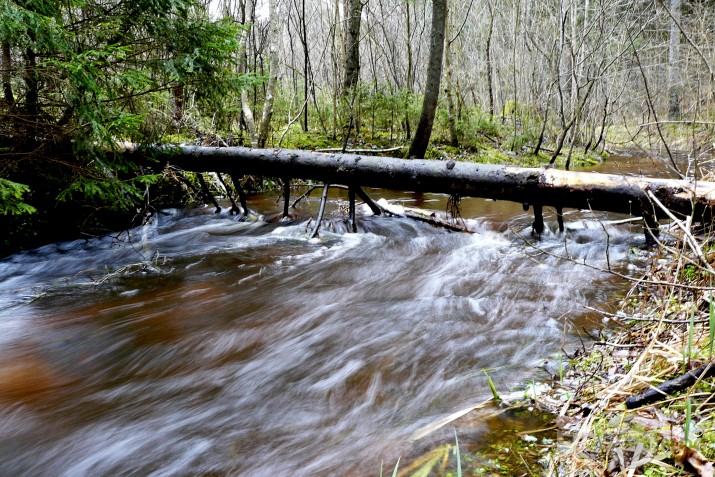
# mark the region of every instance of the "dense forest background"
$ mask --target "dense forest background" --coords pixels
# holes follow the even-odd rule
[[[704,161],[712,151],[715,92],[715,1],[482,0],[456,1],[386,0],[20,0],[0,3],[0,224],[8,231],[2,247],[27,246],[47,230],[71,226],[90,234],[112,228],[113,221],[141,220],[155,207],[180,201],[181,192],[158,161],[131,162],[115,151],[123,141],[145,144],[190,142],[202,144],[323,149],[380,149],[402,147],[394,155],[530,164],[560,160],[567,168],[573,154],[589,155],[610,148],[637,148],[669,156],[683,151],[691,162]]]

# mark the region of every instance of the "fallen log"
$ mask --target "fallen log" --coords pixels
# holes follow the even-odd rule
[[[290,177],[316,180],[328,183],[450,194],[556,207],[614,212],[639,216],[665,218],[667,214],[650,202],[649,191],[673,213],[685,215],[694,214],[696,220],[710,221],[715,203],[715,183],[673,179],[634,177],[611,174],[566,171],[548,168],[530,168],[449,161],[405,159],[333,153],[326,154],[307,151],[276,149],[256,149],[237,147],[165,146],[151,152],[161,154],[169,163],[185,170],[199,172],[210,171],[278,177]],[[125,149],[127,154],[142,154],[141,149]]]

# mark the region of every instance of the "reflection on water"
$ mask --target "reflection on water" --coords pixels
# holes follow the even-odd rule
[[[345,233],[339,193],[332,198],[333,217],[316,240],[307,240],[305,219],[289,223],[241,223],[226,215],[215,217],[210,210],[169,211],[147,226],[116,238],[58,244],[9,257],[0,264],[0,475],[361,475],[378,473],[381,461],[392,462],[415,449],[409,437],[425,425],[489,396],[483,369],[504,389],[534,376],[542,360],[577,342],[574,332],[599,325],[582,312],[585,304],[606,307],[625,286],[607,274],[573,263],[585,261],[605,268],[607,234],[610,264],[622,270],[629,265],[630,249],[643,239],[626,226],[602,226],[596,221],[614,216],[569,211],[567,235],[545,234],[536,251],[517,237],[529,234],[531,219],[519,205],[464,198],[461,211],[475,235],[454,233],[402,219],[360,216],[358,234]],[[445,210],[445,196],[375,193],[437,210]],[[269,215],[280,208],[273,196],[254,199],[251,206]],[[111,272],[141,262],[132,273],[97,283]]]

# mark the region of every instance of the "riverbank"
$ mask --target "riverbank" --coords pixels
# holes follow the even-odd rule
[[[715,379],[702,376],[682,385],[682,377],[712,362],[715,330],[715,303],[712,285],[714,254],[709,237],[696,236],[688,221],[683,221],[682,226],[670,228],[660,249],[652,254],[650,267],[646,273],[633,279],[633,286],[615,314],[603,313],[614,332],[599,338],[589,350],[571,358],[572,369],[563,373],[553,390],[538,398],[535,402],[555,413],[560,432],[557,446],[545,472],[548,476],[633,475],[665,476],[682,475],[682,470],[701,476],[712,476],[715,453],[715,399]],[[654,399],[643,398],[642,393],[659,387],[664,389],[673,379],[679,379],[665,392],[654,392]]]

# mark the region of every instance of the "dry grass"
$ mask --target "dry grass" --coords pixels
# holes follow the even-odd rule
[[[661,402],[629,410],[625,405],[626,399],[695,368],[712,361],[713,307],[710,302],[715,292],[710,286],[714,283],[711,263],[715,263],[715,248],[707,236],[696,234],[690,219],[678,221],[671,229],[671,239],[655,254],[648,274],[635,282],[619,313],[610,317],[621,325],[620,330],[574,361],[576,365],[566,376],[560,389],[543,399],[541,403],[557,411],[562,431],[561,447],[545,472],[551,476],[628,476],[647,475],[660,476],[683,475],[683,468],[695,475],[712,476],[712,465],[707,461],[715,456],[715,398],[715,378],[701,379],[693,386],[673,395],[666,395]],[[571,396],[566,405],[554,398],[566,395]]]

